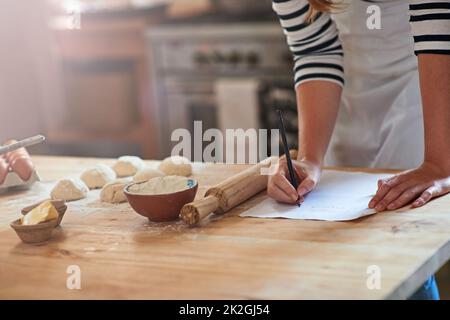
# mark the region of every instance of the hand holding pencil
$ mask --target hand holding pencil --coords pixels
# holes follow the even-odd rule
[[[288,159],[286,155],[280,158],[278,170],[274,175],[269,176],[268,187],[268,195],[279,202],[291,204],[301,204],[304,196],[314,189],[320,179],[322,167],[319,165],[301,158],[301,153],[299,152],[299,160],[291,158],[292,170],[295,180],[293,181],[289,170]],[[282,127],[280,118],[280,135],[283,139]],[[283,146],[288,147],[287,142]],[[289,151],[284,153],[289,155]],[[295,187],[294,187],[295,183],[299,184]]]

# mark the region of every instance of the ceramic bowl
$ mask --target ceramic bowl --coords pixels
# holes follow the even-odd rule
[[[198,182],[193,179],[189,179],[187,183],[191,186],[184,190],[172,193],[163,194],[145,195],[133,193],[129,191],[130,187],[139,183],[132,183],[125,186],[124,191],[130,205],[137,213],[155,222],[159,222],[172,221],[178,219],[181,208],[186,204],[192,202],[196,195],[198,188]]]

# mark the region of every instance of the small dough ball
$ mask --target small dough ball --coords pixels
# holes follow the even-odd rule
[[[128,179],[119,179],[112,182],[106,184],[102,189],[100,195],[100,200],[103,202],[110,203],[114,203],[112,204],[118,203],[127,202],[127,199],[123,191],[124,187],[131,181]]]
[[[186,177],[191,175],[192,173],[192,166],[190,160],[185,157],[179,156],[173,156],[167,158],[163,160],[158,169],[163,172],[167,175],[186,176]]]
[[[134,156],[121,156],[123,157],[119,157],[115,164],[114,164],[112,168],[116,173],[118,178],[119,177],[127,177],[135,175],[138,171],[144,167],[144,163],[142,159],[138,157]]]
[[[73,201],[82,199],[86,197],[89,190],[85,183],[79,179],[74,178],[72,179],[64,179],[57,182],[57,183],[51,192],[51,198],[54,200],[58,200]]]
[[[116,179],[116,173],[108,166],[103,164],[99,164],[94,168],[89,169],[83,172],[80,178],[90,189],[95,189],[102,188],[106,184]]]
[[[162,171],[155,169],[150,168],[147,168],[139,170],[133,178],[133,182],[140,183],[140,182],[144,182],[156,177],[162,177],[165,175]]]

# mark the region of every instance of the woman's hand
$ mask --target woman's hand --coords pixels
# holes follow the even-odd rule
[[[323,160],[325,154],[333,131],[341,99],[342,87],[336,83],[324,80],[305,81],[296,88],[298,115],[298,155],[298,159],[302,160],[293,161],[293,166],[297,176],[297,180],[299,185],[296,191],[289,179],[289,173],[285,159],[281,158],[279,161],[279,166],[275,175],[269,176],[268,189],[268,195],[278,201],[286,203],[295,204],[297,200],[303,201],[303,196],[312,190],[316,185],[320,178]]]
[[[450,192],[450,172],[441,168],[435,164],[425,161],[419,168],[407,171],[390,178],[378,181],[378,190],[376,194],[369,203],[369,208],[373,208],[377,211],[391,210],[395,210],[412,202],[412,207],[418,207],[422,206],[434,198]]]
[[[304,196],[312,190],[318,184],[321,174],[321,166],[312,162],[304,160],[300,161],[292,160],[293,167],[296,174],[299,185],[297,190],[293,187],[289,179],[289,172],[285,158],[281,158],[278,167],[277,172],[269,177],[268,186],[268,195],[272,198],[280,202],[294,204],[299,200],[302,202]]]

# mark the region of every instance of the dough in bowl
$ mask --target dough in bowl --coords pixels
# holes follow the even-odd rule
[[[116,204],[128,201],[123,191],[124,187],[129,183],[130,183],[130,179],[119,179],[112,182],[106,184],[102,189],[100,195],[100,200],[103,202]]]
[[[54,188],[52,189],[51,194],[51,198],[54,200],[58,200],[73,201],[82,199],[86,197],[89,189],[83,181],[79,179],[75,178],[65,179],[58,181]]]
[[[115,164],[114,164],[112,168],[115,172],[118,178],[119,177],[125,177],[134,176],[137,172],[138,171],[144,167],[144,163],[142,159],[138,157],[134,156],[121,156],[123,157],[119,157]]]
[[[102,188],[106,184],[116,179],[116,173],[108,166],[103,164],[99,164],[94,168],[89,169],[83,172],[80,178],[90,189],[95,189]]]
[[[161,177],[165,175],[162,171],[156,169],[150,168],[144,168],[146,169],[139,170],[133,178],[133,182],[140,183],[140,182],[144,182],[156,177]]]
[[[192,175],[192,165],[190,161],[190,160],[185,157],[179,156],[174,156],[166,158],[162,161],[158,168],[159,170],[163,172],[167,175],[184,176],[186,177]]]

